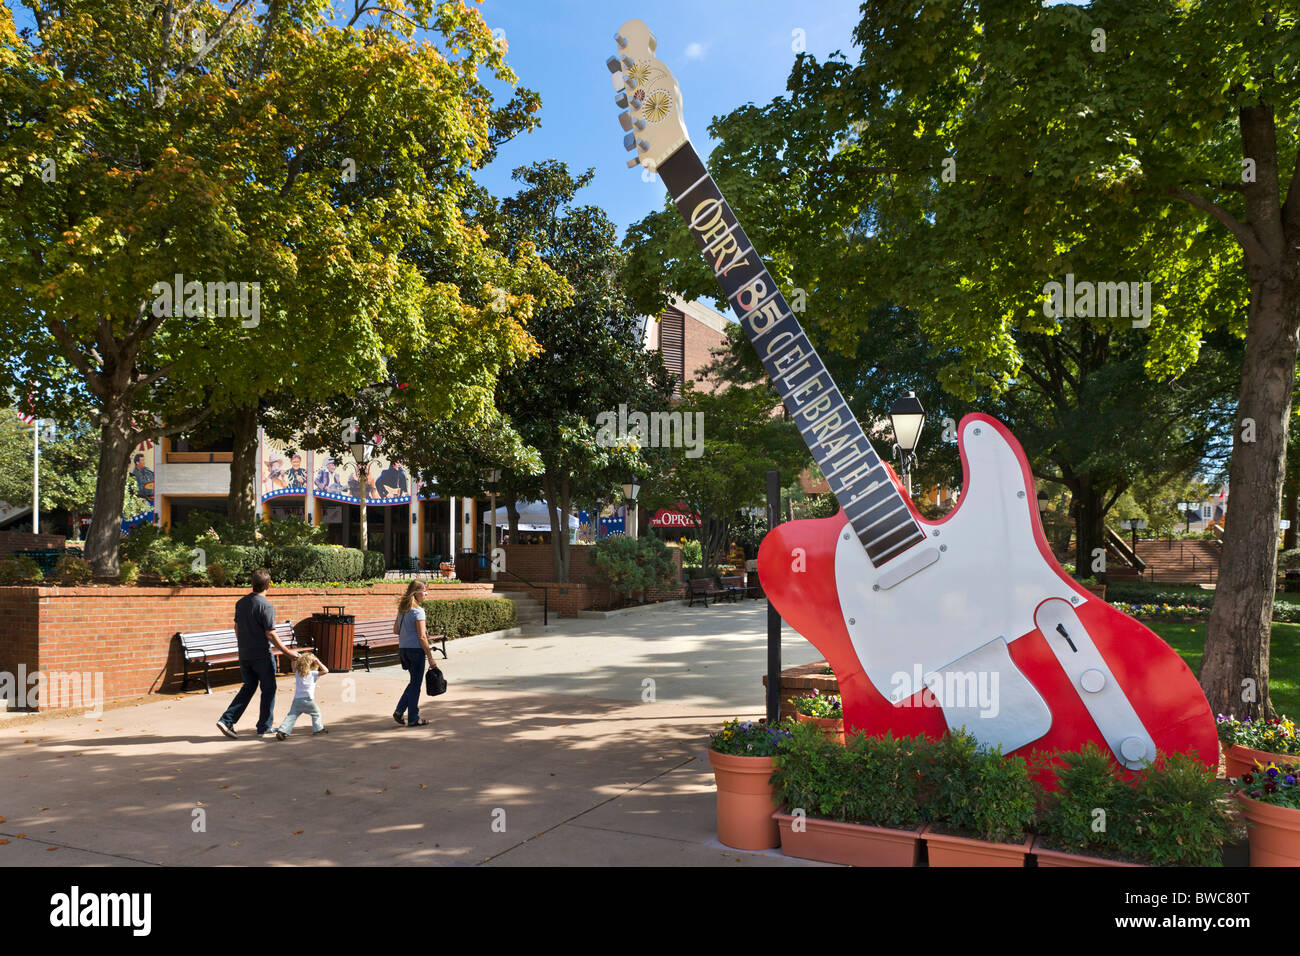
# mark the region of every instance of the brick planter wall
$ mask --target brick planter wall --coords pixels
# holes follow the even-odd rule
[[[824,660],[781,670],[781,694],[780,719],[793,716],[794,708],[789,702],[794,697],[804,695],[815,689],[824,695],[828,694],[839,695],[838,680],[834,675],[821,673],[829,666]],[[766,689],[767,675],[763,675],[762,682]]]
[[[20,664],[28,671],[103,673],[104,700],[180,690],[182,668],[175,633],[232,628],[234,604],[249,590],[241,588],[51,587],[0,587],[0,610],[5,623],[0,629],[0,670],[16,674]],[[360,621],[395,617],[397,603],[409,582],[399,580],[362,588],[271,588],[268,594],[278,621],[291,620],[300,636],[305,636],[305,622],[326,605],[342,605]],[[492,584],[429,585],[425,600],[492,597]],[[236,680],[239,672],[236,666],[213,667],[213,682]]]
[[[590,545],[570,545],[570,583],[558,583],[553,580],[553,564],[550,545],[507,544],[505,548],[507,569],[535,584],[548,586],[550,610],[564,617],[574,617],[580,610],[605,609],[610,606],[610,594],[607,588],[588,585],[584,580],[591,572],[591,557],[595,548]],[[686,585],[678,585],[665,588],[650,588],[645,598],[649,602],[685,599]],[[517,591],[531,595],[540,603],[542,599],[542,592],[506,575],[498,575],[497,590]],[[681,549],[670,548],[676,568],[676,579],[681,579]]]

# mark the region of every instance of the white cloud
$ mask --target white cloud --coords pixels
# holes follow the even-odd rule
[[[706,50],[706,45],[696,42],[692,42],[686,47],[684,55],[686,59],[695,60],[702,59]]]

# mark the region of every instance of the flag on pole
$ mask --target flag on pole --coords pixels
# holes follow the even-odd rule
[[[36,419],[32,416],[27,415],[20,411],[17,411],[17,416],[20,421],[27,425],[32,425]]]

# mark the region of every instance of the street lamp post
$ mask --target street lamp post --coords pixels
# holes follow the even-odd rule
[[[623,482],[622,487],[625,501],[631,504],[630,518],[631,522],[631,537],[635,540],[637,536],[637,505],[636,501],[640,488],[640,482],[633,473],[627,481]]]
[[[374,443],[366,439],[364,431],[356,418],[348,420],[344,436],[358,469],[359,495],[360,549],[363,553],[368,550],[367,495],[368,464],[375,447]]]
[[[495,502],[497,487],[501,473],[499,469],[489,469],[484,472],[483,477],[490,493],[490,513],[491,537],[489,551],[489,561],[490,579],[495,581],[497,574],[495,558],[495,553],[497,546],[496,506]]]
[[[895,447],[899,456],[900,465],[907,493],[910,499],[912,493],[911,473],[915,460],[915,452],[926,417],[923,407],[912,391],[908,391],[905,395],[898,399],[890,409],[889,416],[895,440]]]

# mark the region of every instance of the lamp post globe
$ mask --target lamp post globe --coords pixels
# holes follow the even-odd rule
[[[627,517],[630,523],[630,535],[633,539],[637,539],[638,512],[636,500],[640,489],[640,484],[635,473],[622,483],[622,488],[625,501],[629,502],[631,506]]]
[[[915,460],[915,450],[919,444],[920,435],[926,418],[925,410],[913,391],[909,391],[891,405],[889,416],[896,446],[898,450],[901,469],[909,498],[911,494],[911,470]]]

